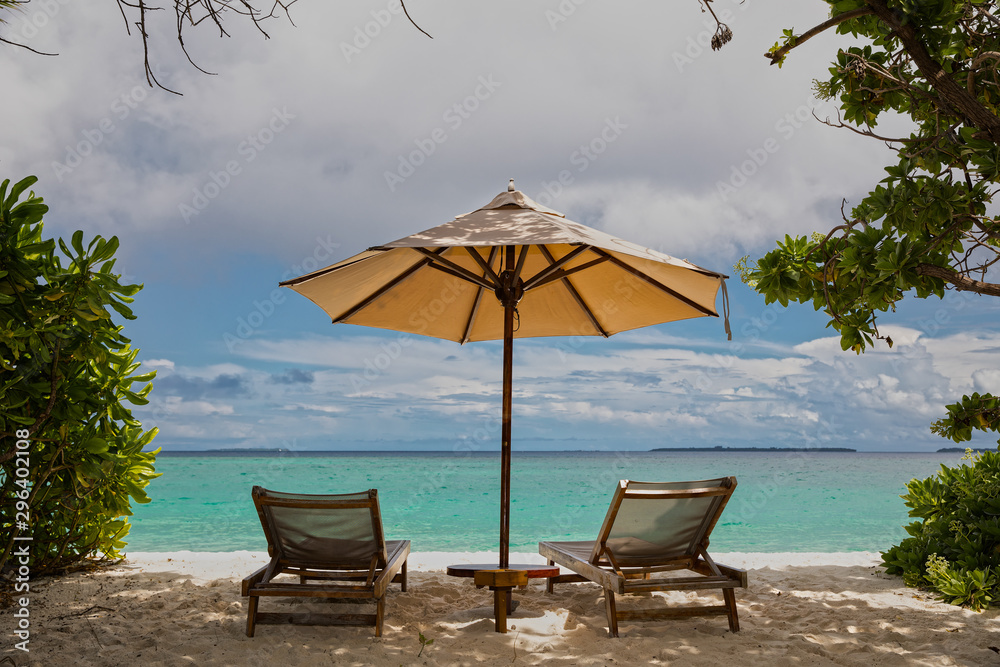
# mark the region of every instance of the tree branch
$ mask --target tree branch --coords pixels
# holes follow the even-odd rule
[[[1000,119],[992,113],[944,70],[940,64],[931,57],[912,23],[903,23],[894,10],[889,7],[886,0],[865,0],[873,13],[892,30],[906,51],[912,58],[914,63],[930,84],[940,95],[944,102],[966,120],[970,124],[986,132],[993,142],[1000,143]]]
[[[849,20],[874,13],[872,9],[867,7],[862,7],[833,17],[797,37],[790,43],[773,52],[766,53],[764,56],[770,59],[772,65],[777,64],[793,49],[800,44],[832,27],[836,26]]]
[[[991,51],[981,53],[975,58],[971,64],[967,80],[967,88],[970,94],[975,94],[974,90],[975,74],[981,64],[985,59],[990,58],[996,60],[1000,60],[1000,53]]]
[[[400,0],[400,5],[402,6],[404,13],[413,26],[417,28],[421,32],[433,40],[432,36],[417,25],[410,16],[405,6],[405,2],[402,0]]]
[[[10,41],[0,36],[0,43],[4,43],[10,45],[20,47],[39,55],[50,56],[54,56],[59,55],[55,53],[51,53],[41,52],[26,45],[16,42]]]
[[[814,118],[823,124],[833,128],[842,129],[847,129],[857,134],[871,138],[877,139],[887,143],[899,143],[903,144],[922,143],[931,141],[931,138],[890,138],[879,135],[870,130],[866,130],[858,129],[844,123],[841,119],[838,111],[838,119],[836,124],[829,120],[828,116],[826,120],[821,119],[813,113]]]
[[[920,275],[938,278],[954,286],[956,291],[969,291],[984,295],[1000,297],[1000,284],[978,281],[967,277],[949,268],[922,263],[917,265],[916,272]]]

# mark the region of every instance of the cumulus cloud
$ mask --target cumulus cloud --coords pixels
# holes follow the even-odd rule
[[[973,387],[976,392],[983,393],[991,393],[996,395],[1000,395],[1000,370],[992,369],[982,369],[974,372],[972,376]]]
[[[271,381],[276,384],[282,384],[286,385],[297,384],[310,384],[314,382],[315,378],[314,373],[309,371],[305,371],[301,369],[288,369],[280,374],[271,374]]]
[[[208,396],[226,397],[247,396],[250,390],[247,378],[233,374],[220,374],[208,379],[197,377],[190,377],[179,374],[173,374],[158,380],[155,384],[156,390],[165,394],[177,396],[187,399],[201,398]]]
[[[0,157],[11,177],[35,173],[47,202],[46,233],[68,237],[75,229],[121,238],[119,267],[147,286],[138,296],[135,341],[159,372],[149,406],[135,408],[165,447],[286,446],[318,448],[496,442],[501,387],[499,344],[467,345],[338,327],[305,300],[275,292],[278,281],[441,223],[484,205],[514,177],[517,187],[584,224],[723,272],[745,254],[760,256],[780,237],[828,228],[879,179],[890,158],[884,145],[816,123],[830,108],[812,98],[812,84],[848,37],[827,32],[796,51],[779,72],[761,56],[786,27],[804,29],[828,18],[824,3],[787,3],[779,8],[716,0],[715,7],[737,36],[718,54],[704,45],[713,28],[695,0],[678,3],[564,3],[518,0],[502,3],[443,2],[420,7],[420,23],[436,36],[429,41],[398,14],[356,44],[374,16],[366,3],[296,3],[295,26],[274,21],[268,42],[249,25],[229,22],[230,40],[201,29],[187,35],[191,53],[217,77],[194,71],[177,48],[169,15],[152,17],[156,74],[183,98],[145,87],[138,41],[123,30],[118,16],[82,3],[64,3],[26,43],[62,55],[48,59],[17,49],[0,49],[7,105]],[[827,444],[872,449],[926,449],[940,445],[925,426],[957,393],[997,388],[997,336],[982,303],[954,299],[904,327],[885,326],[897,345],[858,356],[842,353],[837,339],[805,324],[808,308],[786,312],[731,284],[735,340],[727,344],[718,325],[703,337],[679,326],[623,333],[609,341],[570,339],[519,341],[515,352],[514,413],[516,443],[586,440],[596,446]]]
[[[787,346],[746,344],[735,353],[698,352],[700,341],[687,340],[688,349],[664,348],[656,336],[634,336],[626,350],[596,340],[559,350],[557,338],[517,345],[514,388],[514,422],[518,443],[544,442],[553,437],[597,443],[597,447],[651,448],[655,446],[829,446],[881,450],[926,449],[942,445],[927,427],[941,415],[959,375],[944,350],[975,345],[965,334],[935,339],[930,347],[922,337],[899,331],[899,343],[891,350],[883,347],[861,356],[841,352],[834,339],[823,338]],[[280,413],[296,416],[294,423],[266,416],[275,374],[244,373],[245,391],[228,399],[228,413],[202,398],[211,382],[199,384],[182,403],[172,395],[167,404],[190,420],[203,417],[235,423],[233,432],[246,433],[243,444],[277,439],[280,428],[290,428],[299,447],[329,446],[331,434],[339,434],[351,443],[380,442],[402,447],[431,442],[445,448],[478,432],[488,447],[496,434],[500,401],[500,345],[487,344],[459,347],[417,337],[391,365],[364,380],[364,360],[380,353],[385,337],[359,335],[339,341],[354,360],[352,370],[333,359],[308,372],[313,381],[282,383]],[[246,354],[261,361],[286,359],[285,350],[302,346],[300,341],[247,341]],[[1000,381],[996,372],[986,368],[964,380],[986,390]],[[997,336],[975,336],[977,346],[1000,343]],[[440,361],[453,358],[444,374]],[[351,375],[365,384],[352,387]]]

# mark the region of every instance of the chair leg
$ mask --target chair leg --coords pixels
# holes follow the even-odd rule
[[[553,580],[551,577],[546,579],[546,593],[552,594],[554,587]],[[552,559],[548,559],[548,566],[554,566],[555,564]]]
[[[407,563],[404,559],[401,569],[401,592],[407,592]]]
[[[253,637],[255,632],[255,617],[259,600],[259,596],[249,596],[248,612],[248,616],[246,630],[246,635],[249,637]]]
[[[731,632],[735,633],[740,631],[738,616],[738,612],[735,599],[735,594],[734,590],[730,588],[722,589],[726,606],[729,610],[728,617],[729,621],[729,625]]]
[[[375,637],[382,637],[383,622],[385,603],[385,594],[377,600],[375,627]]]
[[[610,636],[615,637],[619,637],[618,622],[614,592],[606,588],[604,590],[605,595],[606,607]]]

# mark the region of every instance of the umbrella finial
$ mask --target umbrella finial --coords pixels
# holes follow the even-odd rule
[[[509,192],[513,192],[515,191],[514,180],[512,177],[510,180],[509,178],[509,182],[507,190]]]

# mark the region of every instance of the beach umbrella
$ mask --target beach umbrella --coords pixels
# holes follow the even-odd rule
[[[336,264],[281,283],[308,298],[329,314],[334,323],[356,324],[452,340],[461,343],[503,339],[501,458],[500,568],[509,566],[509,535],[513,338],[592,335],[607,337],[615,333],[668,322],[706,316],[719,317],[714,302],[721,286],[726,330],[729,334],[725,275],[612,236],[569,220],[514,189],[513,179],[506,190],[483,207],[437,227],[365,251]]]

